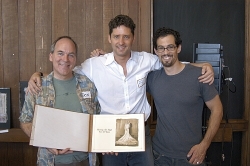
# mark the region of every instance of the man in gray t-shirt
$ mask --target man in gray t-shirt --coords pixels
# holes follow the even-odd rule
[[[178,54],[181,50],[181,45],[182,41],[178,32],[168,28],[161,28],[156,31],[153,41],[154,50],[163,64],[163,69],[149,73],[147,80],[147,91],[153,96],[157,112],[157,124],[155,134],[153,138],[153,148],[155,165],[163,166],[168,165],[176,165],[189,166],[190,164],[201,165],[205,165],[204,160],[203,162],[207,150],[211,142],[219,127],[223,112],[222,111],[222,105],[218,93],[213,85],[200,83],[197,79],[200,75],[201,69],[188,64],[186,65],[182,63],[178,60]],[[202,124],[202,114],[204,102],[211,111],[208,130],[207,131],[203,139],[201,130]]]

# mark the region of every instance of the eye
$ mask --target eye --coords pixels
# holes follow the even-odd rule
[[[168,48],[172,49],[176,47],[174,45],[170,45],[169,44]]]
[[[124,36],[125,39],[128,39],[131,38],[127,35]]]
[[[73,54],[69,54],[70,57],[75,57],[75,54],[71,53]]]
[[[62,52],[58,52],[59,57],[60,56],[63,56],[65,54]]]
[[[159,47],[156,49],[164,49],[164,47]]]

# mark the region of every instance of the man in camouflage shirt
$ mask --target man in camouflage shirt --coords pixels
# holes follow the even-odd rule
[[[80,112],[92,114],[100,114],[100,107],[99,103],[97,99],[97,91],[95,85],[85,76],[74,73],[72,70],[75,66],[76,62],[77,46],[73,39],[67,36],[62,36],[55,40],[51,47],[51,52],[49,56],[49,60],[53,63],[53,71],[47,76],[42,79],[42,90],[39,94],[35,95],[28,94],[25,96],[25,100],[21,114],[19,118],[21,127],[24,132],[30,137],[32,128],[32,123],[34,112],[35,105],[37,104],[50,107],[77,112]],[[38,149],[38,157],[37,164],[40,166],[79,166],[96,165],[95,161],[92,156],[89,161],[89,154],[84,152],[71,151],[69,148],[61,150],[57,149],[43,148],[43,147]]]

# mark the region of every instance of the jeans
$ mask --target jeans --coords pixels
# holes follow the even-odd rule
[[[84,160],[80,162],[73,163],[69,164],[55,164],[55,166],[89,166],[89,163],[87,158],[86,160]]]
[[[126,152],[118,153],[118,156],[112,155],[103,155],[102,158],[102,165],[105,166],[152,166],[154,165],[151,140],[150,130],[148,125],[146,125],[145,128],[145,152]]]
[[[154,165],[157,166],[195,166],[193,165],[198,166],[206,166],[206,164],[204,162],[199,164],[194,164],[188,163],[190,162],[186,159],[178,159],[165,156],[166,155],[158,154],[157,152],[153,150],[154,160]]]

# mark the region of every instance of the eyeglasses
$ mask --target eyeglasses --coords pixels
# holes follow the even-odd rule
[[[165,51],[166,48],[168,51],[174,51],[176,47],[177,46],[171,45],[166,46],[168,47],[163,47],[161,46],[157,47],[157,52],[161,53]]]

